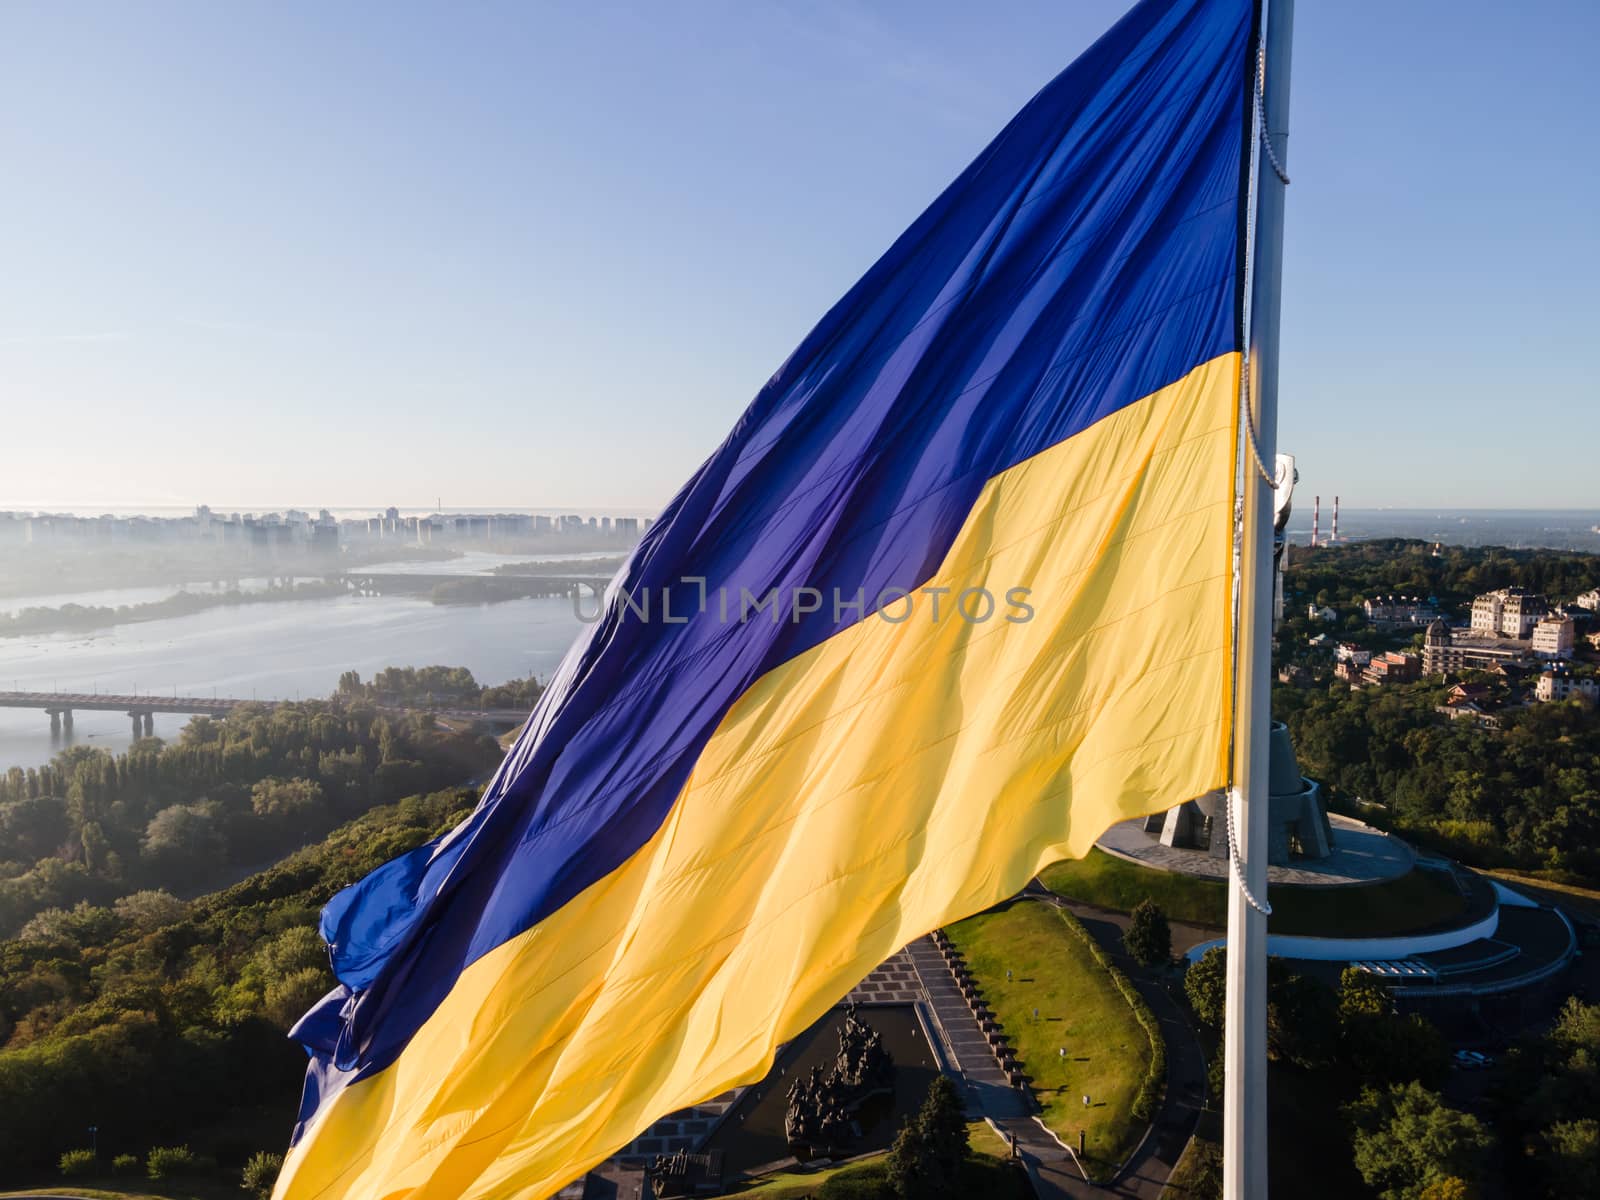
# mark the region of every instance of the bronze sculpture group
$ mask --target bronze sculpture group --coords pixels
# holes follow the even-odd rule
[[[893,1058],[884,1046],[881,1035],[858,1017],[856,1004],[846,1008],[846,1019],[839,1031],[839,1046],[833,1065],[825,1075],[820,1065],[793,1083],[786,1094],[789,1102],[785,1118],[785,1136],[790,1148],[809,1157],[830,1152],[853,1143],[862,1134],[857,1118],[862,1105],[877,1095],[892,1094],[895,1069]]]

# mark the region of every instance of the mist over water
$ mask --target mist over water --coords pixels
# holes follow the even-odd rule
[[[324,698],[335,689],[340,673],[353,669],[367,677],[386,666],[464,665],[485,686],[552,672],[582,627],[568,598],[529,598],[488,605],[435,605],[425,599],[399,596],[342,597],[212,609],[186,616],[119,626],[92,632],[0,639],[0,689],[223,696],[266,699]],[[0,768],[43,764],[62,746],[50,738],[49,720],[42,711],[0,709]],[[73,741],[120,752],[131,741],[131,721],[123,713],[77,711]],[[174,738],[189,717],[157,714],[155,734]]]

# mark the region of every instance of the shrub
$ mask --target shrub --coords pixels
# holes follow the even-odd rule
[[[264,1151],[259,1151],[249,1159],[243,1171],[242,1182],[243,1189],[264,1200],[269,1198],[284,1161],[282,1154]]]
[[[76,1149],[65,1152],[60,1157],[59,1164],[61,1175],[72,1177],[82,1177],[94,1174],[97,1167],[97,1157],[94,1151],[89,1149]]]
[[[150,1179],[162,1179],[194,1171],[198,1165],[196,1157],[187,1145],[172,1147],[152,1147],[147,1155],[146,1172]]]
[[[131,1154],[119,1154],[112,1161],[112,1172],[117,1175],[128,1175],[137,1174],[140,1170],[142,1165],[138,1156]]]

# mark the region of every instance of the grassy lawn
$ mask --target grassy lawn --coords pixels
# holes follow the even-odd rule
[[[966,920],[947,929],[1022,1061],[1043,1110],[1043,1119],[1065,1140],[1076,1145],[1079,1129],[1085,1130],[1090,1171],[1106,1176],[1124,1159],[1144,1130],[1132,1119],[1131,1108],[1151,1058],[1150,1041],[1129,1006],[1085,946],[1053,909],[1039,902],[1021,901]],[[1091,1107],[1084,1108],[1082,1096],[1091,1097]]]
[[[844,1165],[811,1172],[779,1172],[753,1186],[724,1194],[754,1200],[865,1200],[866,1196],[888,1200],[892,1196],[886,1180],[886,1154],[878,1154]],[[973,1154],[967,1161],[963,1179],[963,1194],[988,1200],[1032,1200],[1032,1193],[1022,1173],[1006,1164],[1007,1149],[1004,1142],[983,1121],[968,1124]]]
[[[1544,878],[1537,874],[1530,874],[1508,869],[1484,870],[1480,873],[1496,878],[1508,886],[1544,903],[1564,906],[1574,912],[1592,919],[1600,918],[1600,890]]]
[[[62,1180],[59,1176],[52,1178],[44,1178],[35,1186],[19,1190],[0,1192],[0,1198],[43,1195],[81,1198],[85,1200],[247,1200],[247,1195],[240,1187],[235,1173],[233,1182],[202,1178],[154,1181],[141,1176],[124,1179],[94,1179],[87,1185]]]
[[[1221,929],[1226,923],[1224,883],[1143,867],[1093,848],[1084,859],[1059,861],[1039,873],[1040,882],[1058,895],[1114,911],[1127,912],[1144,899],[1153,899],[1171,920]]]
[[[1372,886],[1329,889],[1272,887],[1268,895],[1274,911],[1268,923],[1271,933],[1357,937],[1396,935],[1439,924],[1462,913],[1466,901],[1439,872],[1415,870],[1397,879]],[[1144,898],[1153,899],[1172,920],[1220,929],[1225,926],[1226,885],[1221,880],[1209,880],[1146,868],[1095,849],[1083,860],[1058,862],[1039,873],[1044,886],[1062,896],[1114,911],[1128,912]]]
[[[881,1170],[885,1155],[879,1154],[855,1163],[808,1172],[781,1171],[765,1177],[755,1186],[727,1191],[724,1195],[764,1200],[807,1200],[827,1181],[846,1174],[875,1174]]]

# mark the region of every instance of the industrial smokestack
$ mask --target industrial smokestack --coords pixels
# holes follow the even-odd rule
[[[1336,494],[1334,501],[1330,542],[1337,542],[1339,536],[1338,529],[1339,507],[1339,498]]]
[[[1310,545],[1314,547],[1318,546],[1320,521],[1320,495],[1314,496],[1313,521],[1313,527],[1311,532]]]

